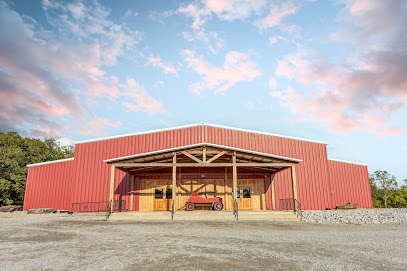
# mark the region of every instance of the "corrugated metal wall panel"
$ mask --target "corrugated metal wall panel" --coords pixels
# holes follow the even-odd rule
[[[230,130],[207,126],[206,128],[208,132],[206,142],[222,145],[262,152],[304,160],[300,164],[296,166],[298,199],[304,209],[324,209],[330,207],[330,193],[328,181],[326,147],[326,145],[311,142],[295,140],[281,137],[269,136],[240,131]],[[292,198],[292,194],[291,175],[290,170],[284,170],[275,176],[275,183],[276,209],[280,209],[280,199]]]
[[[71,210],[71,193],[73,177],[74,173],[73,169],[74,165],[74,161],[66,161],[57,163],[32,167],[28,167],[28,172],[27,179],[23,209],[26,210],[40,208],[51,208],[65,210]]]
[[[77,145],[75,151],[75,161],[79,168],[75,177],[75,182],[72,199],[73,202],[102,201],[108,201],[109,197],[110,171],[110,166],[103,162],[103,160],[130,155],[160,150],[203,142],[202,137],[202,126],[196,127],[166,131],[151,134],[147,134],[86,143]],[[115,192],[115,199],[119,199],[126,200],[126,208],[130,210],[130,178],[122,171],[116,169]],[[138,210],[138,203],[134,203],[135,210]],[[139,184],[136,182],[135,190],[139,188]],[[138,202],[138,196],[133,199]]]
[[[372,208],[372,202],[369,181],[367,166],[359,165],[328,160],[332,190],[334,191],[333,196],[333,205],[335,206],[342,205],[348,202],[354,203],[358,203],[361,208]]]

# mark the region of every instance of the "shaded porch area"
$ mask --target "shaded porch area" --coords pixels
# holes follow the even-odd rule
[[[267,210],[266,205],[270,205],[273,210],[275,205],[274,197],[266,198],[266,189],[270,189],[273,194],[273,180],[276,173],[289,168],[291,172],[294,211],[298,208],[295,167],[301,160],[297,159],[207,143],[202,143],[186,146],[105,160],[111,167],[110,194],[110,203],[114,198],[116,169],[127,173],[131,178],[130,211],[133,211],[134,191],[135,179],[140,183],[139,200],[140,211],[170,211],[172,218],[176,212],[182,210],[192,193],[199,194],[203,197],[208,198],[218,197],[226,211],[231,211],[236,218],[239,210],[249,209],[254,210]],[[113,212],[113,203],[108,211]]]

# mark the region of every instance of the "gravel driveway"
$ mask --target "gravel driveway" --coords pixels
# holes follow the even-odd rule
[[[180,221],[168,222],[105,222],[99,216],[45,217],[38,216],[34,218],[0,218],[0,270],[217,270],[290,270],[294,269],[377,270],[407,270],[407,224],[361,225],[291,223],[259,221],[197,222]]]

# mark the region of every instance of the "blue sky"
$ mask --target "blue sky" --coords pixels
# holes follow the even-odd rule
[[[328,157],[368,163],[370,172],[381,169],[391,171],[400,181],[406,178],[407,133],[407,38],[407,3],[403,1],[346,0],[324,1],[250,1],[224,0],[180,1],[0,1],[0,131],[17,131],[29,137],[56,137],[65,142],[203,122],[313,139],[328,142]]]

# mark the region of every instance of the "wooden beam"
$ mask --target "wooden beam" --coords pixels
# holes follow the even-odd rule
[[[295,165],[291,166],[291,170],[292,184],[293,197],[294,205],[294,210],[298,210],[298,207],[296,202],[297,198],[297,192],[296,179],[295,166],[293,166]]]
[[[188,151],[181,151],[181,153],[185,155],[198,163],[201,164],[203,163],[202,160],[201,160],[187,152]]]
[[[234,205],[234,201],[237,200],[237,175],[236,158],[236,152],[234,152],[232,158],[233,164],[233,199],[234,199],[233,203]]]
[[[206,153],[207,155],[206,150],[207,152],[205,145],[203,148],[203,153],[202,151],[203,158],[202,159],[203,163],[206,163]]]
[[[172,173],[159,173],[151,172],[147,172],[145,173],[138,173],[137,175],[141,177],[144,176],[172,176]],[[220,173],[204,173],[204,175],[207,176],[223,176],[226,173],[222,172],[218,172]],[[243,175],[253,175],[258,176],[256,175],[264,176],[264,173],[253,172],[247,172],[245,173],[240,174]],[[183,175],[187,176],[191,176],[202,175],[203,173],[183,173]],[[232,175],[232,173],[228,173],[226,172],[227,175]],[[220,177],[222,178],[224,177]],[[157,168],[158,170],[158,167]]]
[[[122,163],[118,162],[120,163],[112,163],[117,167],[125,168],[138,167],[174,167],[172,166],[182,167],[232,167],[234,166],[241,167],[285,167],[287,168],[292,167],[293,163],[212,163],[208,164],[208,163],[204,164],[190,163]]]
[[[270,183],[271,189],[272,205],[272,210],[275,210],[275,193],[274,178],[275,174],[271,174],[273,175],[270,175]]]
[[[206,164],[208,164],[222,156],[228,152],[225,151],[223,151],[219,153],[218,154],[211,158],[207,161],[206,160]]]
[[[177,157],[175,152],[174,151],[173,158],[173,164],[174,164],[172,172],[172,199],[174,206],[176,206],[176,188],[177,190],[176,183],[176,173],[177,175],[176,168],[177,170],[176,161]],[[175,207],[174,212],[175,212],[175,208],[176,209]]]
[[[112,164],[111,167],[111,174],[110,187],[110,191],[109,202],[111,202],[110,208],[110,212],[113,213],[114,207],[114,197],[115,179],[115,172],[116,166]]]
[[[198,154],[198,155],[202,154],[202,151],[192,150],[188,150],[188,153],[193,154]],[[209,150],[207,147],[206,149],[206,153],[209,154],[217,154],[221,151],[217,151]]]
[[[130,201],[130,211],[133,211],[134,195],[134,186],[135,176],[133,175],[131,175],[131,186],[130,190],[131,188]]]

